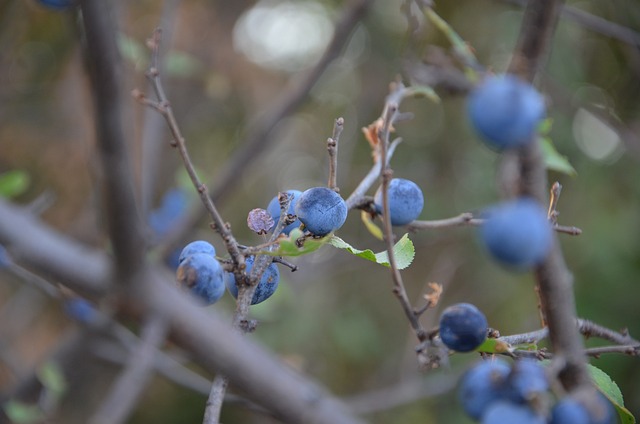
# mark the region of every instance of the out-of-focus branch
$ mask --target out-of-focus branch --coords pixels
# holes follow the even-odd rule
[[[332,137],[327,140],[327,148],[329,156],[329,171],[328,188],[339,192],[339,189],[337,185],[337,156],[339,139],[344,127],[344,119],[341,117],[335,120]]]
[[[93,424],[117,424],[124,423],[134,409],[147,384],[152,376],[155,368],[155,360],[156,352],[165,339],[167,327],[165,321],[152,315],[149,320],[144,324],[139,342],[135,349],[131,354],[125,368],[114,384],[109,393],[96,413],[89,422]]]
[[[80,4],[83,30],[86,42],[84,52],[93,96],[97,143],[99,155],[102,166],[101,175],[104,186],[105,217],[113,249],[117,279],[121,283],[129,283],[132,276],[139,272],[144,262],[145,246],[142,228],[139,220],[134,191],[134,178],[132,173],[123,122],[123,107],[121,60],[116,40],[116,29],[111,17],[110,3],[94,0],[82,0]]]
[[[139,309],[122,311],[133,319],[154,311],[169,324],[170,339],[193,355],[194,360],[205,369],[212,373],[220,373],[228,377],[237,389],[285,422],[293,423],[310,422],[321,424],[362,424],[342,403],[331,396],[325,389],[283,364],[258,345],[232,329],[223,318],[214,311],[196,307],[185,293],[180,292],[161,269],[153,268],[140,278],[140,290],[137,296]],[[84,273],[78,274],[74,266],[68,268],[48,267],[58,255],[68,255],[67,262],[78,264],[88,255],[98,259],[85,264],[97,282],[106,282],[110,280],[109,269],[95,264],[107,263],[106,255],[97,252],[88,254],[89,249],[64,239],[43,224],[39,224],[39,238],[30,238],[34,231],[31,227],[35,219],[24,214],[20,208],[8,206],[6,202],[0,200],[0,243],[10,246],[22,246],[23,263],[31,268],[40,269],[44,272],[56,271],[58,280],[82,290]],[[8,231],[4,221],[24,224],[20,231]],[[51,247],[46,258],[29,252],[39,252],[42,242]],[[55,242],[61,239],[65,241],[58,246]]]
[[[310,71],[282,93],[279,98],[273,101],[270,105],[267,112],[258,118],[250,125],[247,133],[243,138],[240,149],[226,162],[223,170],[217,174],[210,193],[214,201],[220,201],[233,191],[238,181],[237,176],[237,170],[241,168],[250,167],[251,162],[260,157],[262,152],[275,140],[271,136],[272,131],[280,121],[295,111],[307,97],[310,90],[327,68],[329,64],[339,56],[349,37],[368,9],[373,0],[352,0],[348,4],[340,19],[336,24],[333,37],[320,60]],[[164,250],[168,251],[179,239],[203,217],[202,208],[193,208],[175,227],[163,243]]]
[[[564,358],[564,368],[558,375],[565,389],[569,391],[587,389],[591,384],[584,357],[583,341],[575,327],[576,308],[573,290],[573,278],[566,266],[557,238],[554,236],[552,247],[545,260],[534,270],[544,318],[549,328],[549,336],[555,355]],[[534,79],[547,57],[552,38],[563,2],[559,0],[530,0],[525,10],[520,34],[509,71],[529,81]],[[517,154],[519,187],[519,194],[535,198],[542,204],[546,204],[547,177],[540,145],[535,141],[520,149]]]

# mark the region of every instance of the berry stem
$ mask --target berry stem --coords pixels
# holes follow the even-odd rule
[[[328,187],[334,191],[339,192],[339,188],[337,186],[337,156],[339,139],[344,127],[344,119],[340,117],[335,120],[332,137],[327,139],[327,148],[329,156],[329,172]]]

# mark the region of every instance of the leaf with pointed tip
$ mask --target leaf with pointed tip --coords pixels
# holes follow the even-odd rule
[[[611,378],[608,374],[596,367],[588,363],[588,369],[592,379],[597,387],[612,403],[616,409],[622,424],[635,424],[636,421],[632,413],[624,407],[624,403],[622,394],[618,386]]]
[[[369,249],[361,250],[355,248],[337,236],[333,236],[329,241],[330,244],[337,248],[345,250],[352,254],[362,258],[379,264],[388,267],[390,266],[387,251],[375,253]],[[412,241],[408,238],[408,234],[405,234],[394,246],[393,250],[396,263],[398,269],[406,269],[411,263],[415,255],[415,250]]]
[[[566,157],[562,155],[557,151],[550,138],[546,137],[541,137],[541,146],[545,165],[547,169],[563,173],[571,176],[575,176],[578,174]]]

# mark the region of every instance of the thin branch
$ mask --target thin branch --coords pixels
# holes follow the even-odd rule
[[[215,177],[215,184],[210,191],[211,197],[217,202],[221,201],[233,192],[234,188],[239,181],[237,177],[237,170],[244,167],[249,167],[252,162],[261,157],[261,153],[265,151],[275,140],[272,136],[272,132],[279,122],[291,114],[305,101],[311,89],[328,67],[341,53],[350,36],[373,2],[373,0],[351,0],[348,4],[335,26],[332,39],[318,62],[309,72],[298,79],[287,89],[282,91],[281,95],[270,104],[265,114],[255,119],[253,123],[249,124],[247,132],[242,141],[237,143],[241,147],[225,162],[224,167]],[[204,216],[201,207],[190,210],[181,222],[177,223],[163,243],[163,250],[168,251],[182,238],[184,233],[193,227]]]
[[[625,330],[621,332],[615,331],[595,323],[589,320],[577,318],[577,322],[578,328],[581,334],[588,338],[593,337],[597,337],[621,345],[640,344],[640,342],[629,335],[629,333]]]
[[[134,90],[133,96],[144,105],[154,107],[165,118],[173,137],[173,146],[177,148],[182,158],[184,166],[188,174],[215,226],[215,230],[219,233],[235,266],[234,273],[238,281],[245,279],[243,271],[244,267],[244,258],[232,233],[222,218],[210,196],[207,189],[198,176],[187,149],[185,140],[178,125],[172,109],[161,82],[159,68],[159,52],[162,32],[160,28],[154,31],[152,38],[147,41],[152,53],[152,59],[150,67],[146,74],[154,89],[158,99],[157,103],[149,100],[138,90]]]
[[[361,181],[354,191],[349,196],[346,200],[346,203],[349,210],[356,208],[359,203],[364,197],[366,193],[375,182],[379,179],[381,171],[381,161],[377,160],[368,173]],[[397,146],[403,141],[399,138],[393,141],[388,147],[386,152],[387,158],[387,162],[389,162],[393,155]]]
[[[165,339],[167,331],[167,325],[162,319],[153,316],[144,324],[138,345],[132,353],[125,368],[114,384],[110,392],[104,400],[96,413],[89,422],[93,424],[119,424],[124,423],[135,408],[137,403],[153,374],[156,352]]]
[[[344,119],[340,117],[335,120],[332,137],[327,140],[327,148],[329,156],[329,172],[328,187],[334,191],[339,192],[339,188],[337,186],[337,156],[339,139],[344,127]]]
[[[397,267],[395,256],[393,251],[394,243],[394,237],[391,222],[388,189],[393,173],[390,167],[387,158],[387,151],[389,144],[389,136],[395,116],[398,112],[399,102],[404,94],[404,86],[398,81],[386,101],[385,107],[382,117],[383,123],[378,134],[378,144],[380,156],[379,162],[382,164],[380,172],[380,176],[382,183],[382,191],[384,234],[389,264],[394,285],[394,293],[400,302],[405,314],[419,341],[423,342],[428,339],[427,332],[422,326],[419,320],[419,315],[416,314],[408,298],[401,275]]]
[[[636,356],[640,355],[640,344],[635,344],[631,345],[620,345],[608,346],[589,348],[584,351],[589,356],[597,358],[603,354],[623,354],[631,356]]]

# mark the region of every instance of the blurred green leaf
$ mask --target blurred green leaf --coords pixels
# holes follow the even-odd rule
[[[28,187],[30,180],[29,175],[25,171],[13,170],[0,175],[0,197],[12,198],[25,192]]]
[[[59,366],[55,363],[50,361],[43,364],[38,371],[38,378],[45,387],[48,390],[57,397],[61,397],[68,387],[64,376]]]
[[[39,407],[15,401],[10,401],[3,406],[6,414],[9,417],[10,421],[16,424],[30,424],[40,422],[44,418],[42,412]]]
[[[136,69],[140,69],[145,66],[148,59],[148,50],[144,46],[136,40],[122,33],[120,33],[117,40],[120,53],[124,59],[132,63]]]
[[[427,98],[435,103],[441,103],[441,99],[432,87],[424,85],[419,85],[415,86],[407,87],[407,96],[423,96]]]
[[[547,118],[543,120],[539,123],[538,129],[538,133],[542,136],[547,136],[551,130],[553,123],[553,119],[551,118]]]
[[[618,386],[605,372],[590,364],[587,365],[592,378],[598,389],[612,402],[616,409],[620,418],[621,424],[635,424],[636,420],[629,410],[624,407],[623,395]]]
[[[345,250],[357,256],[367,260],[372,261],[384,266],[389,267],[389,263],[387,251],[375,253],[369,249],[361,250],[355,248],[337,236],[333,236],[329,241],[330,244],[337,248]],[[394,245],[393,249],[398,269],[405,269],[411,264],[415,255],[414,246],[407,233]]]
[[[165,66],[165,70],[168,75],[180,77],[191,77],[198,73],[203,67],[202,63],[192,55],[185,52],[175,51],[171,51],[166,56],[164,64]]]
[[[550,138],[546,137],[541,137],[541,146],[546,167],[548,169],[567,174],[571,176],[576,176],[577,172],[569,162],[567,158],[558,153]]]

